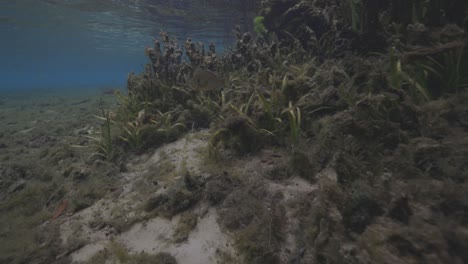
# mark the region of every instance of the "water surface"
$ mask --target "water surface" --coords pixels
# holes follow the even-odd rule
[[[198,41],[215,42],[219,53],[233,44],[232,28],[239,23],[244,29],[249,28],[253,16],[255,1],[204,0],[176,1],[144,0],[2,0],[0,4],[0,32],[2,39],[0,46],[0,56],[2,60],[0,68],[0,90],[13,89],[96,87],[123,86],[129,71],[141,71],[147,60],[143,51],[144,46],[151,45],[153,37],[158,37],[160,30],[168,31],[182,42],[189,36]]]

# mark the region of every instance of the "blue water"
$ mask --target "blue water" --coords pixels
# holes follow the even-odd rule
[[[254,12],[254,1],[239,0],[235,1],[225,0],[212,1],[202,0],[178,0],[172,1],[142,0],[0,0],[0,32],[1,36],[0,49],[0,89],[17,89],[95,87],[124,87],[127,74],[131,71],[141,71],[147,60],[144,53],[144,47],[151,45],[152,41],[162,29],[171,33],[178,38],[181,45],[189,35],[197,41],[215,42],[219,53],[233,44],[232,28],[239,23],[244,29],[249,29]]]

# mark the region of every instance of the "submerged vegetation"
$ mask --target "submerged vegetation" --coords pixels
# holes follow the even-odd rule
[[[94,141],[97,151],[91,156],[96,155],[101,157],[109,161],[113,159],[114,153],[111,130],[112,122],[111,117],[112,113],[110,111],[106,111],[102,109],[102,116],[97,116],[95,117],[105,122],[101,127],[101,130],[97,136],[88,136],[88,138]]]
[[[18,223],[7,228],[31,227],[48,219],[47,208],[34,213],[32,208],[44,203],[58,205],[64,198],[71,199],[69,211],[75,212],[89,206],[106,193],[101,190],[115,190],[116,171],[125,171],[124,161],[132,154],[140,155],[182,138],[188,133],[200,130],[208,131],[206,148],[199,150],[205,162],[197,173],[178,167],[160,154],[157,166],[150,169],[140,186],[142,218],[157,215],[168,219],[180,215],[172,242],[185,243],[202,218],[190,211],[204,202],[218,211],[220,227],[234,237],[234,245],[245,263],[466,263],[468,204],[466,195],[468,171],[468,119],[468,68],[466,3],[462,1],[373,1],[357,0],[335,1],[276,0],[263,2],[254,23],[255,35],[234,28],[236,42],[230,51],[219,56],[213,43],[206,45],[189,38],[182,44],[163,30],[151,47],[144,48],[148,61],[143,72],[128,74],[127,93],[116,92],[118,106],[111,111],[102,111],[100,129],[88,138],[96,150],[90,159],[83,159],[82,167],[69,167],[60,172],[73,183],[63,179],[46,188],[41,181],[36,185],[8,182],[9,200],[0,204],[1,218],[31,216],[25,223]],[[153,262],[158,263],[175,263],[175,258],[165,253],[154,255],[129,253],[122,245],[112,243],[89,261],[103,263],[110,258],[125,263]],[[58,162],[61,156],[72,155],[69,150],[54,149],[55,153],[43,155]],[[128,230],[133,219],[105,222]],[[155,191],[166,178],[170,179],[162,192]],[[9,165],[0,171],[12,170],[17,173],[15,165]],[[11,230],[4,229],[0,235],[12,236]],[[40,190],[53,192],[49,199]],[[0,261],[15,259],[9,255]],[[297,182],[314,188],[307,189]]]
[[[296,144],[299,139],[301,121],[308,124],[306,130],[312,129],[311,122],[324,115],[354,107],[362,101],[382,93],[403,92],[417,104],[463,91],[467,87],[466,71],[465,35],[463,29],[447,21],[435,26],[431,13],[435,7],[423,1],[411,3],[408,10],[415,10],[410,20],[390,12],[400,4],[390,1],[388,9],[373,6],[365,1],[347,1],[329,12],[336,19],[345,21],[350,12],[352,18],[348,27],[334,28],[330,25],[303,21],[302,28],[289,31],[291,24],[299,23],[298,16],[280,18],[272,13],[287,7],[277,4],[265,4],[264,13],[255,19],[254,26],[259,36],[255,39],[249,34],[235,30],[237,41],[234,49],[222,57],[217,56],[214,45],[210,44],[207,53],[203,44],[187,39],[184,46],[189,62],[182,61],[183,50],[176,39],[163,32],[152,48],[145,48],[150,61],[141,75],[130,74],[128,80],[128,95],[118,95],[122,105],[117,112],[124,134],[119,137],[133,149],[152,146],[176,139],[184,131],[214,126],[212,145],[223,142],[225,146],[238,146],[237,150],[251,151],[243,146],[255,141],[281,145]],[[375,31],[370,25],[379,14],[384,35]],[[370,43],[362,50],[362,45],[368,38],[373,38],[380,43]],[[143,134],[144,129],[156,134],[145,137],[152,142],[145,142]],[[333,105],[319,100],[330,100],[334,93],[337,97]],[[301,3],[305,7],[320,11],[317,6]],[[272,34],[265,35],[267,22]],[[307,8],[303,8],[297,14],[307,14]],[[407,21],[406,30],[402,30],[402,21]],[[343,32],[348,32],[349,37],[342,37]],[[343,43],[332,46],[324,43]],[[389,27],[386,21],[392,21]],[[422,9],[423,13],[415,14]]]
[[[261,35],[265,33],[266,33],[266,29],[263,23],[264,23],[264,17],[262,16],[258,16],[254,18],[254,30],[257,34]]]
[[[468,143],[451,131],[467,128],[463,117],[467,110],[461,103],[467,96],[466,21],[455,7],[466,8],[460,1],[388,1],[378,4],[358,0],[334,2],[297,1],[264,1],[260,14],[254,21],[255,37],[236,28],[234,32],[237,40],[233,49],[220,58],[211,43],[206,52],[203,44],[187,39],[184,46],[188,61],[182,61],[182,49],[175,38],[162,31],[153,48],[145,49],[150,61],[141,75],[129,74],[128,93],[117,112],[123,124],[139,124],[150,135],[139,139],[138,148],[155,147],[163,143],[175,140],[187,131],[210,127],[211,135],[209,145],[211,156],[220,164],[234,156],[253,155],[266,148],[283,148],[289,151],[287,174],[293,173],[319,185],[318,197],[304,202],[295,212],[305,231],[305,235],[293,234],[305,250],[300,256],[306,262],[345,263],[379,262],[380,257],[392,255],[400,261],[429,261],[429,255],[420,247],[425,247],[422,235],[429,230],[442,232],[442,237],[435,238],[442,247],[431,253],[436,262],[467,261],[461,249],[468,241],[466,237],[449,238],[451,233],[467,224],[462,221],[467,200],[457,190],[449,198],[443,189],[466,184],[466,166],[463,161]],[[273,219],[267,214],[257,214],[258,221],[243,222],[242,227],[225,226],[229,230],[237,230],[236,245],[247,262],[280,263],[284,256],[278,249],[285,239],[281,217],[285,209],[279,206]],[[451,211],[438,211],[436,223],[420,225],[423,216],[416,205],[448,206],[451,202]],[[232,211],[241,212],[248,209],[227,206],[228,201],[235,198],[228,195],[220,221],[227,224]],[[258,202],[255,212],[262,212],[262,201],[246,194],[244,204]],[[125,142],[131,142],[135,125],[124,125]],[[275,230],[264,230],[270,221],[275,222]],[[335,179],[321,176],[324,171],[335,174]],[[407,254],[403,248],[420,248]],[[431,186],[431,195],[424,186]],[[450,222],[451,228],[441,228]]]

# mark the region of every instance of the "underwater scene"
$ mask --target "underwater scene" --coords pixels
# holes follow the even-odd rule
[[[130,263],[135,264],[341,264],[468,263],[468,1],[460,0],[118,0],[0,0],[0,264]]]

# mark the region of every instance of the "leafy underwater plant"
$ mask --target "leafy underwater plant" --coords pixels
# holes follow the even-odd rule
[[[301,112],[299,107],[294,107],[290,101],[289,103],[289,107],[282,112],[287,114],[289,119],[290,129],[291,138],[293,143],[293,148],[295,148],[296,147],[300,137],[301,129],[301,120],[302,122]]]
[[[255,17],[253,22],[254,24],[254,30],[257,34],[262,35],[266,33],[266,29],[264,23],[264,17],[262,16],[259,16]]]
[[[396,89],[400,89],[404,84],[409,84],[410,90],[413,96],[422,95],[423,99],[427,101],[431,99],[428,92],[426,88],[421,81],[416,80],[416,79],[411,77],[407,72],[403,71],[401,61],[395,54],[393,48],[390,57],[390,68],[389,81],[390,85]]]
[[[362,32],[364,28],[364,18],[363,5],[362,0],[348,0],[350,11],[351,17],[351,21],[352,29],[355,31]]]
[[[407,62],[409,58],[417,57],[410,62],[402,66],[402,60],[397,57],[393,48],[390,57],[390,67],[389,82],[391,86],[398,89],[405,86],[410,88],[409,92],[413,97],[417,97],[422,94],[423,99],[427,101],[434,98],[438,98],[447,94],[453,93],[457,94],[468,86],[468,72],[467,55],[465,52],[465,44],[458,45],[458,41],[447,45],[414,51],[407,54],[403,57]]]
[[[117,115],[121,120],[126,122],[131,120],[141,109],[141,104],[139,100],[139,97],[135,92],[129,91],[127,95],[123,94],[116,90],[115,95],[118,99],[120,106],[118,110],[118,115]]]
[[[284,101],[283,99],[284,95],[283,95],[286,88],[288,86],[287,75],[285,75],[282,81],[281,85],[281,89],[276,88],[276,84],[274,82],[268,98],[265,96],[264,92],[257,88],[256,87],[255,92],[259,100],[262,110],[265,115],[266,119],[262,120],[259,120],[259,126],[265,130],[265,132],[275,133],[278,128],[278,124],[283,123],[280,117],[281,113],[280,112]]]
[[[440,87],[438,91],[434,91],[432,92],[439,96],[445,93],[456,93],[458,94],[461,89],[468,87],[468,80],[466,62],[464,59],[465,54],[464,51],[464,46],[446,51],[437,58],[429,56],[424,58],[420,65],[426,72],[425,76],[432,74],[434,78],[431,79],[436,79],[437,87]]]
[[[177,128],[181,128],[185,129],[185,126],[181,123],[173,123],[173,113],[171,112],[161,113],[163,112],[157,111],[160,117],[155,120],[151,122],[157,125],[158,126],[160,131],[169,131],[172,129]]]
[[[130,145],[132,149],[136,150],[140,149],[141,146],[143,142],[141,134],[141,127],[138,122],[134,121],[132,122],[128,122],[126,127],[124,127],[125,132],[125,136],[120,136],[121,139],[126,142]]]
[[[91,157],[95,156],[99,156],[109,161],[113,159],[114,155],[114,147],[112,142],[111,133],[111,128],[112,120],[111,118],[112,114],[110,111],[106,111],[102,108],[102,116],[94,116],[97,118],[104,121],[104,123],[101,127],[101,131],[95,136],[86,136],[93,141],[96,148],[96,152],[91,155]]]
[[[211,116],[213,116],[217,113],[219,113],[226,103],[225,95],[224,92],[220,92],[219,100],[215,98],[211,100],[211,97],[206,96],[202,94],[198,96],[196,98],[202,108],[209,112]]]

